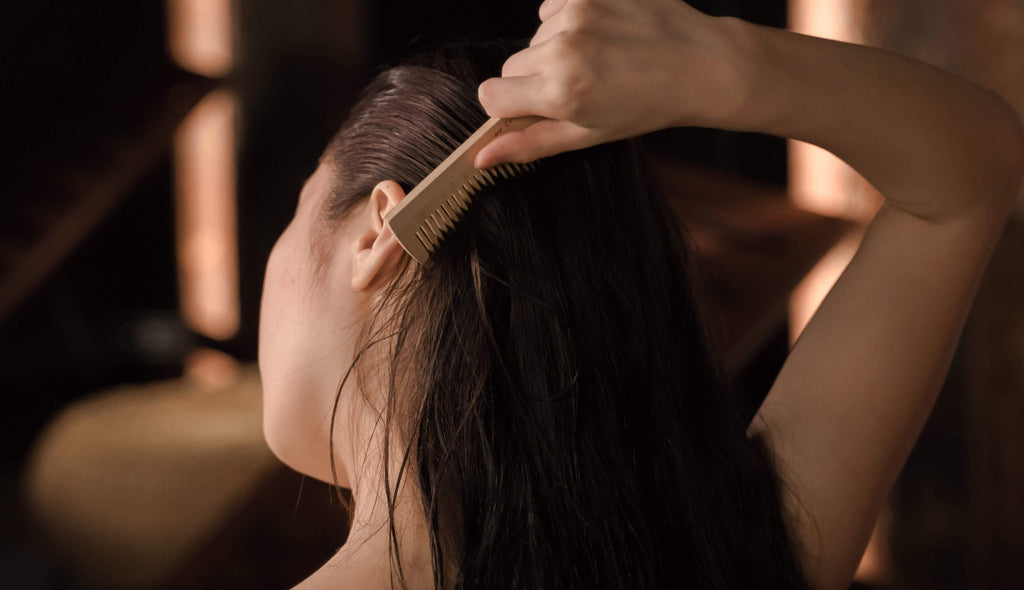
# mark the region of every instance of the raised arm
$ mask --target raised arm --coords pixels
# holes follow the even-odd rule
[[[885,498],[928,416],[946,373],[980,277],[1019,188],[1024,160],[1024,132],[1014,111],[996,94],[934,67],[880,50],[805,36],[729,18],[711,18],[676,0],[548,0],[541,8],[543,23],[530,47],[509,59],[501,78],[487,81],[480,88],[481,101],[490,114],[502,116],[537,114],[551,119],[494,143],[477,157],[478,166],[507,160],[522,161],[670,126],[691,125],[765,133],[803,140],[828,149],[854,167],[888,199],[869,227],[857,254],[796,343],[749,432],[766,436],[777,454],[810,582],[818,589],[846,588]]]
[[[1012,109],[994,93],[933,67],[886,52],[733,21],[729,24],[752,55],[751,91],[741,124],[747,129],[804,140],[828,149],[854,167],[887,198],[868,230],[857,254],[799,338],[751,427],[751,433],[767,433],[792,486],[791,507],[798,518],[807,567],[819,588],[846,588],[885,498],[919,434],[943,382],[981,275],[1020,186],[1024,147],[1020,123]]]

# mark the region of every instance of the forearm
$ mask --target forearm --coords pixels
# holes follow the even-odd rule
[[[887,205],[872,222],[857,253],[794,346],[752,426],[752,433],[767,433],[788,483],[786,501],[796,518],[809,580],[817,588],[846,588],[878,512],[917,437],[938,394],[986,262],[1017,191],[1024,158],[1019,120],[1005,101],[989,91],[936,68],[877,49],[819,39],[733,20],[728,22],[749,82],[742,103],[731,113],[730,128],[800,139],[827,148],[855,168],[887,198]]]
[[[743,61],[744,100],[723,126],[742,131],[760,132],[804,141],[826,148],[852,166],[886,197],[889,204],[921,218],[936,221],[976,214],[1004,214],[1016,191],[1024,153],[1021,124],[1013,109],[997,94],[930,65],[878,49],[812,37],[732,19],[722,20]]]

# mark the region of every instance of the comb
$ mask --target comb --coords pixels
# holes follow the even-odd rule
[[[385,216],[385,220],[404,249],[420,264],[427,264],[430,257],[466,211],[474,194],[484,187],[534,168],[533,164],[503,164],[487,169],[477,169],[472,165],[476,155],[486,145],[504,133],[522,130],[543,118],[530,116],[517,118],[491,118],[485,123],[454,151]]]

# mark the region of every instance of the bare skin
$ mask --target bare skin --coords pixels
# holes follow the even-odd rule
[[[939,391],[979,279],[1020,186],[1024,156],[1024,130],[1012,109],[994,93],[933,67],[883,51],[809,37],[728,18],[710,17],[677,0],[547,0],[540,8],[542,23],[530,47],[508,59],[501,77],[480,85],[480,100],[494,116],[540,115],[549,119],[494,142],[478,155],[479,168],[505,161],[525,161],[673,126],[702,126],[791,137],[822,146],[849,162],[888,199],[868,229],[860,250],[799,339],[748,432],[768,438],[789,484],[785,499],[813,588],[846,589],[883,502],[915,441]],[[261,326],[261,369],[266,379],[264,396],[284,410],[271,412],[268,437],[287,464],[330,482],[329,463],[306,450],[324,448],[326,427],[312,428],[285,410],[298,406],[301,415],[329,416],[337,381],[333,359],[352,355],[326,333],[322,351],[301,349],[295,359],[283,354],[325,327],[352,321],[352,317],[333,318],[325,301],[343,301],[357,319],[390,275],[402,251],[382,217],[405,196],[398,184],[386,180],[332,238],[334,255],[317,294],[306,260],[310,213],[323,198],[323,187],[312,177],[305,203],[272,255]],[[380,477],[380,440],[373,413],[348,389],[342,392],[342,411],[353,429],[336,449],[342,479],[354,489],[355,515],[350,539],[334,558],[302,584],[301,588],[390,588],[387,523]],[[403,490],[395,520],[409,588],[430,588],[429,551],[414,489]],[[299,432],[320,436],[285,445]]]
[[[478,168],[510,160],[521,162],[672,126],[699,126],[764,133],[803,140],[826,148],[854,167],[887,198],[869,227],[859,251],[795,345],[748,433],[768,437],[790,486],[785,497],[812,588],[847,588],[878,514],[937,397],[983,270],[1019,190],[1024,162],[1024,131],[1013,109],[996,94],[939,69],[883,51],[750,24],[734,18],[711,18],[676,0],[547,0],[539,10],[543,22],[529,47],[507,60],[502,76],[480,85],[480,101],[491,116],[541,115],[550,119],[494,142],[477,156]]]

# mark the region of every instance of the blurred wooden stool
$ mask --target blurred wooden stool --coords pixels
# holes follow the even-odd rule
[[[28,462],[25,480],[28,503],[38,523],[82,583],[105,588],[165,588],[210,540],[216,537],[237,510],[281,467],[263,441],[260,385],[256,368],[247,368],[229,386],[206,391],[185,380],[119,387],[68,406],[42,433]]]

